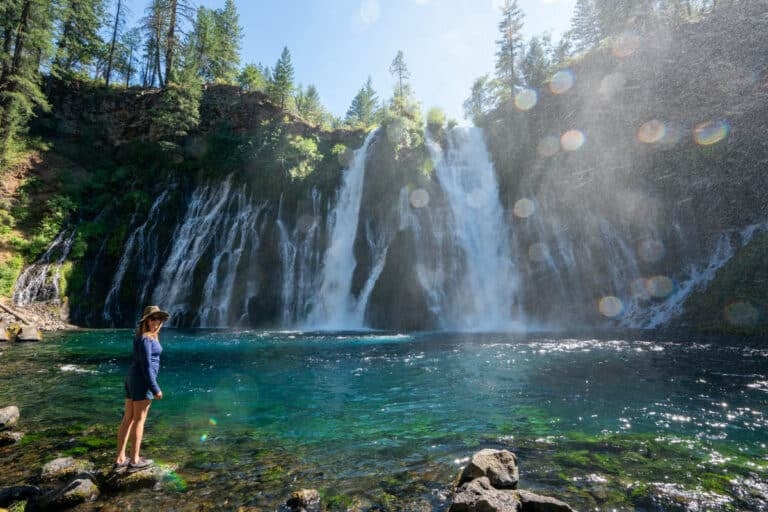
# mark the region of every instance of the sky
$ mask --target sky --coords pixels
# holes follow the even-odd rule
[[[325,108],[335,116],[344,117],[354,97],[370,76],[380,101],[391,99],[396,82],[388,67],[401,49],[410,74],[410,85],[424,112],[433,107],[440,107],[451,120],[464,121],[462,102],[469,96],[472,84],[477,77],[494,72],[496,44],[503,0],[235,0],[243,33],[241,48],[241,66],[250,63],[273,67],[285,46],[289,49],[294,70],[294,83],[305,87],[311,84],[316,87]],[[554,42],[568,29],[576,0],[518,0],[524,19],[524,38],[550,33]],[[224,7],[224,0],[190,0],[191,5],[217,9]],[[130,0],[130,8],[136,18],[142,16],[148,2],[144,0]]]

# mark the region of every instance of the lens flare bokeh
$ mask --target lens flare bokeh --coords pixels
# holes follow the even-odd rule
[[[574,74],[569,70],[565,69],[559,71],[554,74],[549,83],[549,88],[552,93],[558,95],[567,92],[574,85]]]
[[[577,129],[573,129],[566,132],[561,136],[560,141],[562,149],[566,151],[575,151],[581,148],[584,144],[586,140],[586,137],[583,132]]]
[[[521,198],[516,202],[514,206],[513,211],[516,216],[520,218],[527,218],[531,216],[535,211],[535,205],[533,201],[527,198]]]
[[[523,111],[527,111],[534,107],[537,103],[538,99],[538,95],[536,91],[532,89],[523,89],[515,95],[514,101],[516,109]]]
[[[600,299],[598,303],[598,308],[601,314],[607,317],[613,318],[621,314],[623,310],[623,305],[622,301],[618,298],[614,296],[605,296]]]
[[[412,191],[409,196],[409,201],[411,205],[415,208],[421,208],[426,207],[429,203],[430,197],[428,192],[421,188],[419,188]]]
[[[730,127],[728,123],[724,121],[708,121],[699,124],[695,128],[693,134],[694,139],[697,144],[703,146],[707,146],[715,144],[726,138],[730,131]]]
[[[666,126],[664,122],[657,119],[653,119],[641,125],[637,132],[637,137],[639,141],[648,144],[656,143],[662,140],[666,133]]]

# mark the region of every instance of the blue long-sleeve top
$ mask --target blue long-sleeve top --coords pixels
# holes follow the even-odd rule
[[[132,363],[127,374],[134,376],[140,376],[144,378],[153,394],[157,395],[160,391],[157,381],[157,376],[159,372],[160,362],[160,356],[163,350],[161,344],[157,341],[145,335],[134,337],[133,346],[133,356]]]

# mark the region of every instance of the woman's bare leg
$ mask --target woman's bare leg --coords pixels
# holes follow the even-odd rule
[[[126,459],[126,450],[129,436],[128,434],[134,421],[133,414],[133,400],[127,399],[125,401],[125,408],[123,417],[117,433],[117,446],[118,450],[115,462],[118,464],[124,463]]]
[[[151,400],[145,399],[146,400],[132,401],[133,410],[132,414],[133,418],[133,423],[130,431],[131,449],[131,462],[135,464],[139,462],[140,457],[139,454],[143,436],[144,426],[148,413],[149,408],[151,404]]]

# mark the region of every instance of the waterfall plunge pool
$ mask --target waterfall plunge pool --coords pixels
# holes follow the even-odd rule
[[[768,342],[733,338],[660,337],[646,333],[600,336],[528,334],[239,332],[163,330],[164,352],[159,380],[166,398],[153,404],[147,426],[143,455],[179,465],[173,487],[104,497],[86,507],[140,505],[178,510],[235,510],[242,505],[273,511],[297,488],[318,488],[329,510],[446,510],[452,483],[470,455],[484,447],[507,448],[518,455],[522,488],[561,498],[579,510],[701,510],[768,510]],[[21,410],[19,429],[28,434],[20,444],[0,448],[0,488],[35,481],[43,463],[65,454],[90,459],[100,467],[112,465],[115,432],[122,412],[122,377],[129,361],[132,332],[127,329],[50,333],[44,343],[5,345],[0,360],[0,406],[16,404]]]

